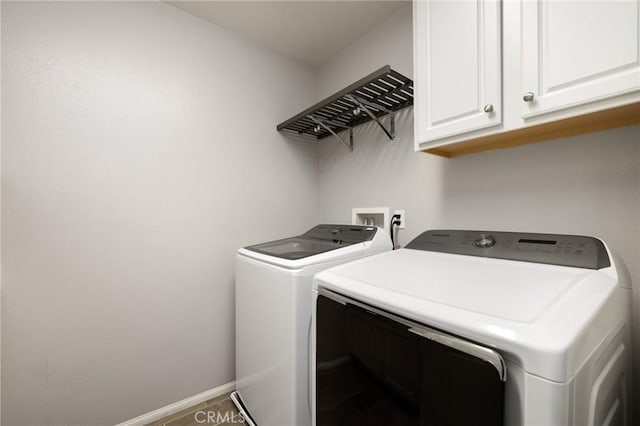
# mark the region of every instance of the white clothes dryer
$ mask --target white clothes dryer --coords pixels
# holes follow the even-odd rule
[[[236,258],[236,391],[232,395],[232,399],[247,421],[264,426],[299,426],[310,425],[309,357],[312,277],[319,271],[367,256],[391,250],[391,239],[382,228],[370,226],[321,224],[301,235],[239,249]]]
[[[601,240],[584,236],[451,230],[426,231],[402,249],[367,258],[321,272],[314,277],[313,347],[311,352],[313,421],[316,426],[379,425],[443,425],[572,426],[631,425],[630,282],[626,269]]]

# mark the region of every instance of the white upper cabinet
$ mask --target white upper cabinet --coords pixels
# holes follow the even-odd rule
[[[640,0],[414,0],[414,89],[415,149],[448,156],[458,155],[640,123]]]
[[[414,86],[416,95],[415,116],[417,139],[424,142],[433,141],[445,137],[501,124],[501,72],[500,9],[498,1],[447,1],[443,0],[431,1],[414,1],[414,23],[415,39],[414,43],[416,76]]]
[[[522,4],[522,95],[530,101],[523,101],[523,117],[529,117],[619,95],[637,90],[640,83],[640,66],[639,3],[633,0],[583,1],[524,0]]]

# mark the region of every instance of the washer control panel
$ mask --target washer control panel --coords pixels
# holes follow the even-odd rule
[[[378,228],[371,226],[350,225],[332,224],[320,224],[305,232],[301,237],[331,241],[336,240],[352,243],[358,243],[373,240]]]
[[[571,235],[526,233],[491,231],[452,230],[431,230],[422,233],[407,245],[406,248],[429,251],[494,258],[594,269],[601,269],[611,265],[607,251],[602,241],[593,237]]]

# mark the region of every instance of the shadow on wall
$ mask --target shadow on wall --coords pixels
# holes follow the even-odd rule
[[[392,176],[402,169],[405,161],[405,151],[412,149],[410,142],[412,135],[407,134],[413,127],[413,108],[406,108],[396,113],[395,120],[396,136],[393,142],[388,138],[376,123],[371,121],[354,128],[354,148],[353,152],[333,136],[319,140],[318,143],[322,145],[323,152],[321,164],[322,172],[337,172],[336,167],[347,171],[367,173],[370,178],[385,176]],[[383,116],[380,121],[388,128],[390,121],[390,116]],[[338,133],[342,138],[348,141],[348,130]]]

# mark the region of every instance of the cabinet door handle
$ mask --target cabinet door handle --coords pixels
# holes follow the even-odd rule
[[[524,102],[529,102],[533,101],[534,97],[534,93],[532,92],[528,92],[524,94],[523,99]]]
[[[494,108],[492,104],[486,104],[483,109],[485,113],[492,113],[494,110]]]

